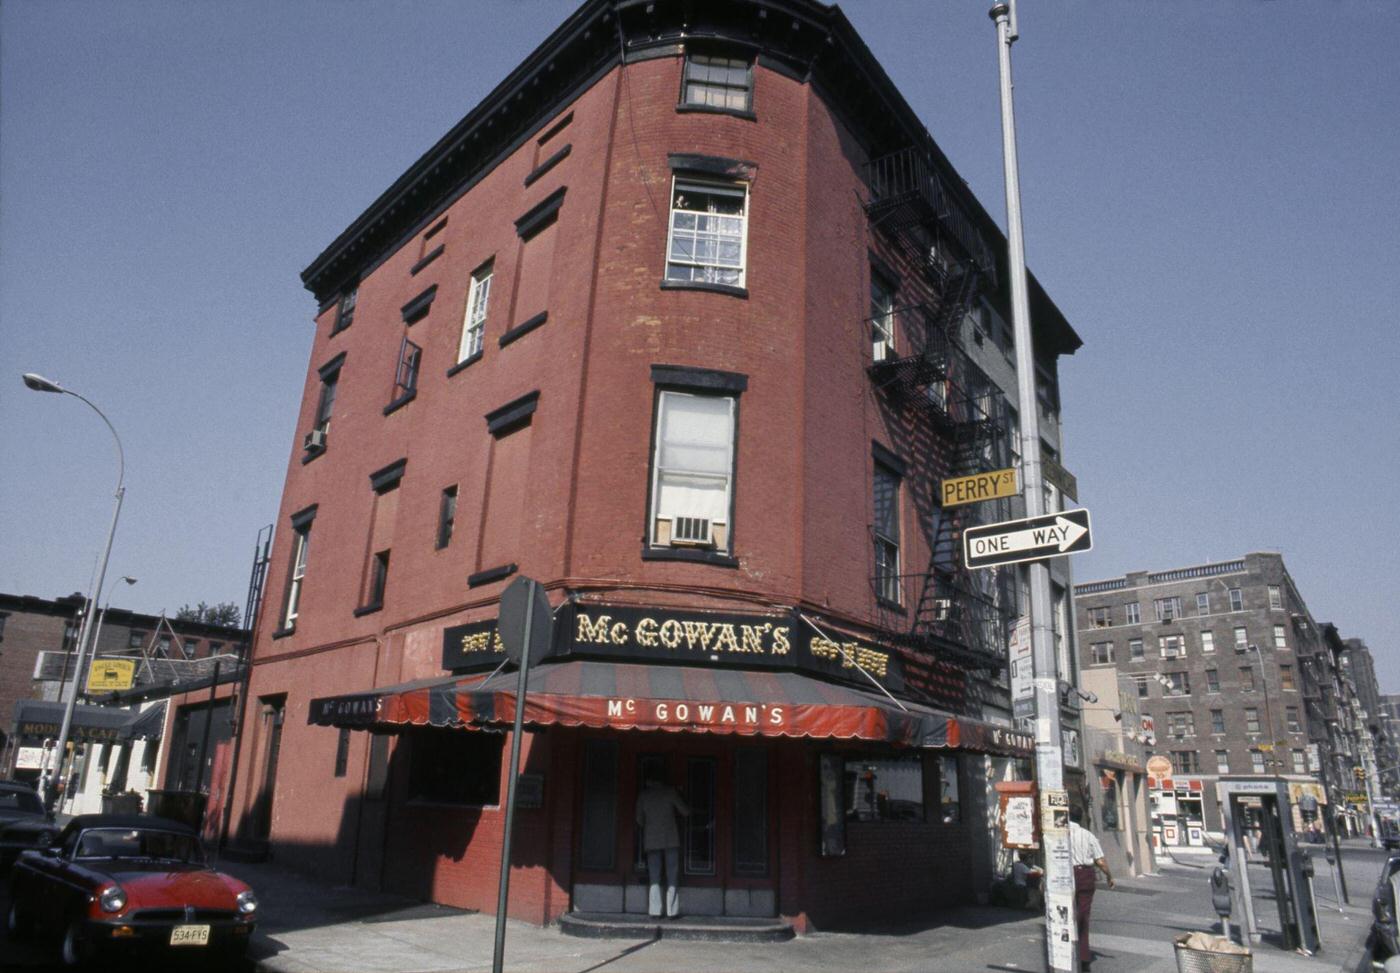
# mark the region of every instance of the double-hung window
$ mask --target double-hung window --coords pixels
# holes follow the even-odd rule
[[[1269,585],[1267,590],[1270,610],[1281,610],[1283,606],[1281,586],[1277,585]]]
[[[352,324],[357,300],[357,288],[352,288],[342,293],[337,305],[335,320],[331,331],[332,335],[344,330]]]
[[[1129,656],[1131,660],[1140,660],[1144,658],[1144,641],[1140,638],[1136,638],[1128,640]]]
[[[468,297],[465,310],[462,335],[459,346],[458,362],[465,362],[483,351],[484,327],[488,311],[493,273],[493,263],[488,263],[472,274]]]
[[[1105,665],[1114,663],[1113,642],[1101,642],[1091,644],[1091,656],[1093,665]]]
[[[1209,597],[1208,592],[1201,592],[1196,594],[1196,608],[1198,616],[1204,616],[1209,614]]]
[[[1228,590],[1230,607],[1230,611],[1242,611],[1244,607],[1243,600],[1242,589],[1236,588],[1232,588]]]
[[[1125,619],[1127,624],[1140,624],[1141,620],[1141,615],[1140,604],[1136,602],[1132,602],[1125,605]]]
[[[1182,616],[1181,597],[1173,596],[1154,600],[1154,608],[1157,621],[1171,621]]]
[[[1112,626],[1111,607],[1096,607],[1088,609],[1088,614],[1091,627],[1098,628],[1104,628]]]
[[[294,527],[292,557],[283,622],[283,628],[292,628],[297,620],[306,570],[311,522],[307,521],[303,526]]]
[[[873,362],[879,363],[895,357],[895,319],[894,315],[895,301],[895,289],[883,275],[872,269],[871,276],[871,294],[869,322]]]
[[[655,546],[717,548],[725,551],[728,547],[733,474],[736,398],[728,395],[707,395],[662,389],[658,395],[652,491],[651,544]]]
[[[1185,656],[1185,643],[1184,636],[1179,635],[1159,636],[1159,648],[1161,657],[1165,659],[1174,658],[1180,658]]]
[[[1210,654],[1215,652],[1215,648],[1213,632],[1209,631],[1202,631],[1200,634],[1201,652],[1205,654]]]
[[[308,454],[318,453],[325,449],[337,391],[340,373],[346,356],[342,353],[321,367],[318,372],[321,382],[318,400],[312,428],[305,437],[304,448]]]
[[[402,341],[396,370],[393,397],[390,403],[391,407],[409,400],[415,396],[421,361],[422,348],[405,336]]]
[[[688,179],[677,176],[674,182],[667,250],[666,281],[700,283],[743,287],[745,282],[747,188],[745,184],[708,182]]]
[[[900,475],[877,461],[874,465],[873,491],[874,511],[873,533],[875,561],[875,583],[877,596],[883,601],[897,605],[901,603],[900,578],[900,548],[899,505]]]
[[[717,109],[736,112],[749,112],[752,107],[753,72],[751,62],[747,59],[718,56],[711,54],[688,52],[685,60],[682,105],[686,106]]]
[[[1286,628],[1284,625],[1273,625],[1273,642],[1276,649],[1286,650],[1288,647]]]

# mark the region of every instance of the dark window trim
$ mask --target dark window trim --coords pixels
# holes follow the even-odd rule
[[[518,565],[513,562],[469,574],[468,581],[469,588],[479,587],[500,580],[513,574],[518,570]]]
[[[270,637],[275,640],[285,638],[295,633],[296,629],[295,623],[289,627],[278,629],[271,633]]]
[[[651,368],[651,380],[656,385],[678,390],[732,395],[736,396],[747,390],[749,377],[745,374],[688,366],[653,364]]]
[[[366,605],[354,609],[353,616],[357,618],[365,616],[382,610],[383,606],[382,600],[379,602]]]
[[[890,294],[892,299],[897,299],[900,278],[897,272],[884,260],[872,250],[868,252],[869,261],[873,277],[877,277],[886,287]]]
[[[556,219],[565,197],[567,187],[560,187],[515,221],[515,226],[518,236],[522,239],[527,239],[536,234]]]
[[[558,134],[572,122],[574,118],[574,111],[570,110],[553,125],[536,139],[537,145],[543,145]]]
[[[668,153],[668,163],[673,172],[723,179],[727,181],[737,181],[752,182],[758,167],[757,163],[747,160],[691,153]],[[704,109],[709,112],[715,109]]]
[[[572,143],[567,143],[533,169],[524,179],[524,186],[528,187],[537,181],[570,155],[572,150]]]
[[[328,336],[332,337],[349,328],[353,324],[354,316],[357,305],[357,294],[360,281],[356,280],[352,283],[342,287],[339,293],[332,301],[335,308],[335,318]],[[356,295],[356,301],[348,316],[344,314],[343,304],[346,297],[352,293]]]
[[[369,474],[371,489],[376,493],[382,493],[398,486],[404,474],[406,466],[406,457],[395,461]]]
[[[806,83],[807,77],[804,71],[782,59],[765,53],[759,53],[756,59],[757,65],[797,82]]]
[[[705,291],[747,299],[749,295],[746,287],[699,281],[682,281],[663,279],[660,286],[661,290],[686,290]]]
[[[708,550],[692,548],[654,547],[649,545],[647,539],[644,539],[641,557],[643,561],[684,561],[702,563],[723,567],[738,568],[739,564],[737,557],[715,550]]]
[[[438,284],[432,284],[400,308],[403,320],[406,325],[412,325],[427,315],[438,290]]]
[[[304,454],[301,459],[301,464],[305,465],[325,454],[328,450],[324,447],[303,450]]]
[[[438,551],[446,549],[450,545],[452,536],[455,531],[456,505],[459,493],[459,484],[452,484],[444,488],[440,493],[439,514],[434,549]],[[453,513],[450,521],[446,516],[449,497]]]
[[[415,389],[390,403],[383,408],[383,415],[387,416],[391,414],[415,399],[418,391]]]
[[[692,113],[700,113],[726,115],[755,122],[759,119],[753,109],[738,109],[716,106],[708,106],[681,102],[676,107],[676,112],[681,114]]]
[[[304,528],[310,525],[316,516],[319,505],[314,503],[290,515],[289,519],[291,528],[295,531],[300,531]]]
[[[885,467],[892,473],[902,480],[907,478],[908,468],[906,461],[879,442],[871,440],[872,457],[876,463]]]
[[[756,47],[741,43],[725,43],[711,44],[702,39],[697,42],[692,40],[685,44],[682,61],[681,84],[677,107],[677,112],[700,112],[735,115],[755,119],[752,108],[755,98],[755,73]],[[686,102],[686,92],[690,60],[693,55],[747,60],[747,78],[746,89],[748,109],[735,109],[722,106],[712,106]]]
[[[422,256],[410,269],[410,276],[415,276],[427,267],[445,252],[445,244],[439,244],[433,249]]]
[[[490,434],[498,438],[527,423],[537,408],[540,395],[540,390],[533,390],[484,415]]]
[[[902,615],[907,615],[908,607],[896,601],[892,601],[877,593],[876,596],[876,601],[878,605],[888,610],[896,612]]]
[[[343,366],[347,356],[346,352],[342,351],[318,368],[318,376],[322,382],[326,382],[331,376],[340,371]]]
[[[480,360],[484,354],[484,348],[450,367],[446,373],[446,377],[451,377],[471,365]]]
[[[533,330],[545,324],[548,319],[548,310],[539,313],[503,333],[498,340],[499,346],[503,348]]]
[[[427,241],[444,229],[448,222],[449,217],[444,214],[441,219],[423,233],[423,240]]]

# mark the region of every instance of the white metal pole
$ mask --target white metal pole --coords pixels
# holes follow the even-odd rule
[[[89,637],[94,627],[93,617],[100,600],[111,550],[124,496],[124,450],[115,428],[102,410],[85,397],[33,373],[24,375],[25,385],[34,390],[72,395],[90,407],[102,420],[112,434],[118,451],[119,471],[113,512],[95,586],[87,599],[87,608],[78,638],[77,664],[56,747],[58,767],[58,775],[62,775],[76,701],[84,686],[84,669]],[[56,793],[56,780],[52,776],[48,781],[44,798],[46,807],[52,812]]]
[[[1079,967],[1076,956],[1077,936],[1074,902],[1075,883],[1067,823],[1068,797],[1064,784],[1057,667],[1049,570],[1044,561],[1032,561],[1028,570],[1034,682],[1036,769],[1045,857],[1047,954],[1051,970],[1066,973]],[[1010,282],[1021,434],[1022,483],[1027,517],[1037,517],[1045,512],[1036,381],[1036,360],[1030,320],[1021,217],[1010,48],[1017,35],[1013,27],[1014,14],[1010,3],[996,2],[988,13],[996,24],[1007,220],[1008,270]]]

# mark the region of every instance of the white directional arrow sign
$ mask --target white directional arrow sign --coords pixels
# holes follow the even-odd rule
[[[1077,509],[1038,517],[967,528],[963,533],[965,563],[968,568],[984,568],[1005,564],[1036,560],[1087,550],[1093,546],[1088,509]]]

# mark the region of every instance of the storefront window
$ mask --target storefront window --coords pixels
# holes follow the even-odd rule
[[[768,833],[767,800],[768,774],[766,753],[762,750],[745,748],[735,751],[734,768],[734,870],[739,875],[766,875],[768,868]]]
[[[923,764],[919,755],[901,757],[849,756],[845,759],[845,812],[847,821],[924,821]]]
[[[613,869],[616,843],[618,768],[618,748],[614,741],[588,741],[585,746],[581,827],[580,866],[583,870],[608,871]]]
[[[690,758],[687,762],[687,786],[685,795],[691,811],[685,820],[685,873],[696,875],[711,875],[715,873],[715,831],[716,763],[712,757]]]
[[[940,820],[946,824],[961,823],[960,778],[960,761],[958,757],[941,755],[938,757],[940,788]]]
[[[471,806],[485,806],[500,804],[500,780],[504,737],[500,734],[477,731],[422,729],[410,734],[411,744],[409,794],[415,800]]]
[[[1104,830],[1121,830],[1118,806],[1118,781],[1116,776],[1110,773],[1106,773],[1102,778],[1102,810],[1101,817]]]

